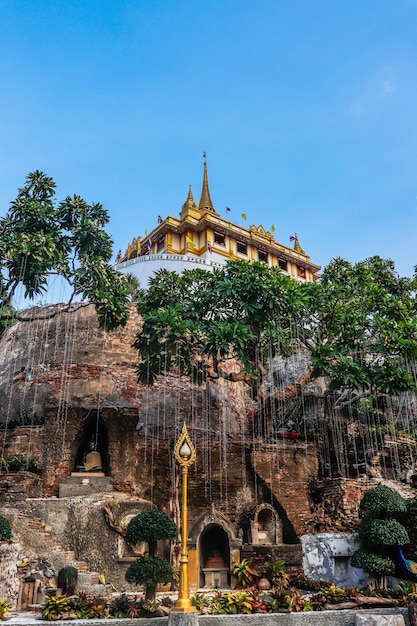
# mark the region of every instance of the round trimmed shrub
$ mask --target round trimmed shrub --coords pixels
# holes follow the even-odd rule
[[[177,537],[178,529],[174,521],[167,515],[161,511],[151,510],[146,510],[132,518],[128,524],[126,532],[126,541],[131,544],[134,545],[141,541],[150,542],[166,539],[173,540]]]
[[[393,575],[395,572],[395,566],[394,562],[391,558],[378,555],[359,548],[353,555],[351,559],[351,565],[354,567],[361,568],[368,572],[376,575],[377,576]]]
[[[10,540],[12,537],[12,530],[9,522],[4,516],[0,515],[0,540]]]
[[[408,544],[410,540],[407,532],[403,525],[395,519],[382,519],[374,518],[362,522],[359,532],[359,536],[361,540],[376,546],[392,546]]]
[[[360,511],[362,516],[371,514],[374,516],[389,516],[393,514],[402,513],[407,509],[405,501],[400,494],[399,494],[385,485],[382,484],[366,491],[360,503]]]
[[[142,585],[146,587],[153,586],[160,584],[166,584],[173,581],[174,571],[172,567],[167,560],[161,557],[140,557],[130,565],[125,575],[127,582]]]

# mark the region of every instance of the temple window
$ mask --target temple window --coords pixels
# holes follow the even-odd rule
[[[214,234],[214,242],[219,245],[225,245],[225,235],[221,233],[215,231]]]
[[[243,255],[247,255],[247,244],[241,242],[237,242],[237,252]]]
[[[260,250],[258,250],[258,257],[259,261],[264,262],[266,263],[268,260],[268,256],[267,252]]]
[[[298,275],[299,277],[305,279],[306,277],[306,272],[305,268],[298,266],[297,265]]]
[[[165,238],[163,237],[164,238],[160,238],[157,243],[157,252],[159,253],[164,251],[165,247]]]
[[[278,259],[278,263],[281,270],[286,271],[287,271],[287,261],[283,259]]]

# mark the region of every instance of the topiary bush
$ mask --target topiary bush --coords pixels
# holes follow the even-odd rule
[[[151,510],[146,510],[131,519],[127,526],[126,535],[126,541],[131,544],[135,545],[139,542],[143,541],[154,544],[158,540],[168,539],[173,540],[177,537],[178,529],[174,521],[167,515],[161,511]]]
[[[361,568],[366,571],[373,574],[378,577],[395,574],[395,562],[389,557],[384,557],[360,548],[352,555],[351,564],[354,567]]]
[[[140,557],[130,565],[125,575],[127,582],[135,584],[143,585],[147,588],[155,587],[159,584],[166,584],[173,581],[174,575],[174,570],[167,560],[161,557]]]
[[[11,540],[12,536],[12,530],[9,522],[4,516],[0,515],[0,540]]]
[[[403,525],[395,519],[387,519],[371,518],[363,522],[360,527],[359,536],[361,540],[375,546],[395,546],[408,544],[410,540],[407,532]]]
[[[363,517],[370,515],[377,517],[390,517],[394,515],[406,512],[407,507],[405,501],[402,496],[385,485],[382,484],[366,491],[360,503],[360,512]]]
[[[126,541],[133,545],[145,540],[148,544],[149,557],[141,557],[134,562],[128,569],[125,576],[127,581],[132,583],[145,585],[145,598],[151,600],[155,598],[157,584],[162,583],[172,582],[174,575],[173,567],[164,559],[156,556],[157,540],[174,540],[178,534],[178,528],[172,519],[163,512],[154,510],[146,510],[141,513],[130,520],[126,532]]]
[[[376,582],[379,587],[385,587],[384,576],[395,574],[395,557],[397,546],[408,544],[410,540],[407,531],[397,518],[401,519],[407,509],[406,502],[401,495],[384,485],[379,485],[376,487],[368,490],[364,495],[360,503],[360,512],[362,520],[359,532],[360,547],[353,555],[351,561],[352,566],[361,568],[376,577]]]

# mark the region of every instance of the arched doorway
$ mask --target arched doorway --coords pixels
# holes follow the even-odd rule
[[[230,551],[229,536],[220,524],[212,523],[205,527],[199,538],[200,572],[200,577],[199,586],[202,588],[230,588]]]

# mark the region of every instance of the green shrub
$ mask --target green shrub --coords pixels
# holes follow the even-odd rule
[[[12,537],[12,530],[9,522],[6,518],[1,515],[0,516],[0,540],[10,540]]]
[[[78,572],[76,568],[72,566],[65,566],[59,570],[57,578],[57,582],[58,588],[61,588],[64,595],[73,595],[76,585],[78,578]]]
[[[382,519],[374,518],[372,519],[364,520],[361,525],[359,535],[361,541],[378,546],[391,546],[404,545],[409,543],[409,537],[407,531],[401,523],[394,519]]]
[[[367,515],[380,516],[391,516],[394,514],[402,513],[406,511],[406,504],[402,496],[385,485],[381,484],[367,491],[362,498],[360,505],[360,511],[363,516]]]
[[[352,555],[351,564],[354,567],[361,568],[370,573],[380,576],[393,575],[395,572],[395,566],[394,562],[391,558],[382,556],[374,553],[369,552],[361,548],[360,548]]]
[[[178,529],[174,521],[167,515],[161,511],[153,510],[146,510],[132,518],[127,526],[126,537],[127,542],[134,545],[139,542],[144,541],[149,543],[164,539],[174,540],[177,537]]]
[[[36,473],[38,470],[36,463],[31,457],[27,457],[18,455],[14,455],[6,459],[2,458],[0,461],[1,469],[7,472],[13,472],[26,471]]]
[[[173,568],[165,558],[153,556],[155,557],[140,557],[129,566],[125,576],[127,582],[135,584],[143,585],[146,587],[155,587],[159,584],[166,584],[173,581],[174,575]]]

